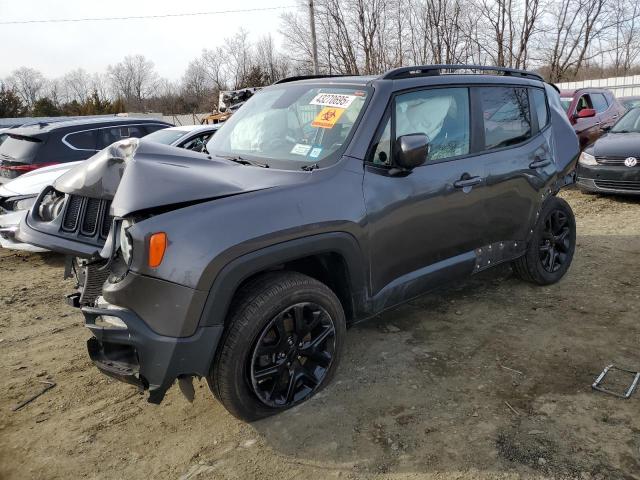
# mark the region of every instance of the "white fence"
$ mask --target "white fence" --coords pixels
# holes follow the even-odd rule
[[[633,75],[635,76],[618,77],[580,81],[578,82],[567,82],[555,84],[561,89],[573,90],[575,89],[592,87],[595,88],[605,88],[611,90],[616,97],[635,96],[640,96],[640,75]]]

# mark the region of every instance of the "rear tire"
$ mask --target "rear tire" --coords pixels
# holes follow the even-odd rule
[[[524,255],[511,263],[516,275],[526,281],[540,285],[548,285],[558,282],[565,274],[569,268],[575,251],[576,235],[575,217],[569,204],[563,199],[553,196],[545,202]]]
[[[277,413],[307,400],[329,383],[337,368],[346,329],[344,311],[336,295],[323,283],[300,273],[284,271],[262,274],[246,283],[237,294],[232,306],[222,341],[207,379],[212,392],[230,413],[243,421],[254,421]]]

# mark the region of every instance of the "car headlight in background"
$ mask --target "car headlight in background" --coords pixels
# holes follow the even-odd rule
[[[52,190],[45,194],[37,208],[37,212],[39,216],[43,221],[50,222],[56,219],[62,212],[64,205],[65,195],[54,190]]]
[[[130,236],[128,232],[127,233],[128,228],[132,226],[135,223],[129,219],[125,219],[120,223],[119,245],[121,254],[123,259],[128,266],[131,260],[132,252],[132,241]]]
[[[597,163],[596,158],[592,155],[585,152],[582,152],[579,158],[579,163],[582,165],[590,166],[594,166],[598,164]]]
[[[31,208],[37,199],[37,195],[33,195],[31,196],[21,196],[9,197],[4,199],[0,199],[0,209],[12,212],[27,210]]]

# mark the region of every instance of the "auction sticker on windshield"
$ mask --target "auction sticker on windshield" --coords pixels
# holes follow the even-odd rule
[[[333,128],[333,127],[346,109],[341,108],[325,107],[317,115],[312,123],[312,127],[321,128]]]
[[[354,95],[339,94],[327,93],[320,93],[311,100],[310,104],[331,107],[336,107],[345,109],[349,107],[357,97]]]
[[[311,145],[300,144],[296,144],[289,153],[293,154],[306,156],[312,148]]]

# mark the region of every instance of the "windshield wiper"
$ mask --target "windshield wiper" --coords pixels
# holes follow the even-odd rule
[[[226,156],[222,155],[221,157],[234,162],[237,163],[244,165],[250,165],[259,167],[264,168],[269,168],[269,164],[259,162],[254,160],[249,160],[242,157],[238,155],[239,156]]]
[[[631,131],[624,129],[620,130],[611,130],[612,133],[631,133]]]
[[[320,168],[318,164],[316,163],[309,165],[303,165],[301,168],[302,170],[307,171],[312,171]]]

